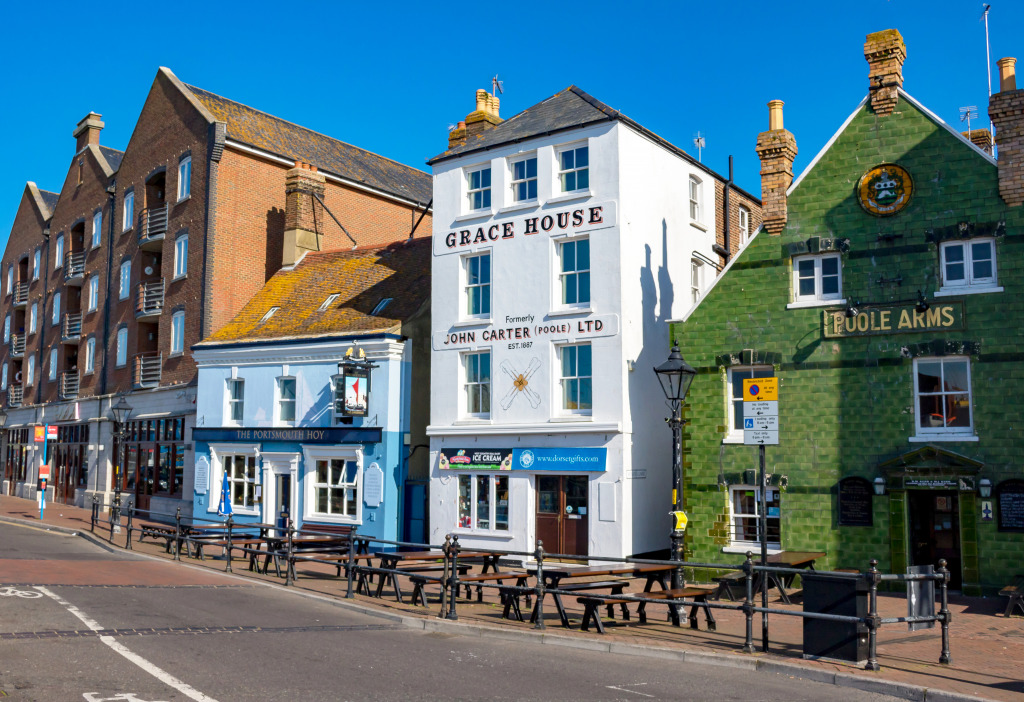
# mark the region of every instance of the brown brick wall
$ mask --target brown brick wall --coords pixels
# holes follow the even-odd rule
[[[739,225],[739,212],[741,205],[749,211],[748,238],[752,237],[761,223],[761,207],[760,202],[731,187],[730,191],[728,219],[730,226],[730,243],[729,250],[732,256],[737,253],[741,245]],[[725,203],[724,198],[725,182],[717,179],[715,183],[716,229],[716,243],[724,248],[725,236]],[[722,265],[726,263],[724,257],[719,260]]]

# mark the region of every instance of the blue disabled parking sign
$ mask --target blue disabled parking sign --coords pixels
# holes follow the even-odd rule
[[[754,422],[752,418],[744,418],[744,429],[753,429],[754,427]]]

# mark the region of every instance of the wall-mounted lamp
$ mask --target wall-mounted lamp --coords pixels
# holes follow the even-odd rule
[[[874,479],[873,484],[875,494],[881,496],[885,494],[886,486],[886,482],[884,477],[879,476]]]
[[[923,313],[930,309],[930,304],[926,300],[924,295],[922,291],[918,289],[918,298],[915,305],[915,310],[919,313]]]
[[[986,478],[981,478],[978,484],[979,494],[982,498],[990,498],[992,493],[992,484],[990,479]]]
[[[847,306],[845,313],[845,318],[853,318],[857,316],[859,312],[858,307],[858,303],[852,303]]]

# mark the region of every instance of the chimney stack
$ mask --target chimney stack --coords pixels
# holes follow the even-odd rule
[[[869,84],[872,109],[880,117],[891,113],[898,101],[897,89],[903,86],[902,66],[906,56],[906,48],[901,34],[895,29],[889,29],[867,35],[864,47],[864,55],[869,64]]]
[[[468,139],[479,135],[499,124],[503,121],[499,115],[500,99],[483,89],[478,89],[476,93],[476,109],[467,116],[464,121],[460,121],[457,127],[449,133],[449,149],[466,144]]]
[[[961,132],[962,135],[978,147],[990,155],[992,155],[992,138],[989,129],[980,128]]]
[[[783,100],[773,100],[768,103],[769,111],[769,130],[758,135],[756,151],[761,161],[762,191],[762,220],[764,228],[771,236],[779,235],[787,223],[787,199],[786,192],[793,179],[793,163],[798,152],[795,137],[783,127]]]
[[[285,226],[282,259],[282,265],[287,266],[294,265],[306,251],[320,251],[320,233],[317,226],[318,214],[322,223],[322,206],[314,199],[314,194],[322,198],[325,191],[325,177],[318,173],[317,167],[296,160],[295,166],[286,173],[286,195]]]
[[[99,145],[100,137],[99,139],[100,132],[105,126],[100,114],[94,112],[90,112],[78,123],[72,135],[76,138],[76,154],[88,145]]]
[[[1015,58],[1003,58],[998,61],[1000,76],[1000,92],[992,95],[989,104],[989,114],[995,128],[996,143],[998,148],[998,174],[1000,195],[1008,206],[1018,206],[1024,203],[1024,90],[1017,90],[1015,76]]]

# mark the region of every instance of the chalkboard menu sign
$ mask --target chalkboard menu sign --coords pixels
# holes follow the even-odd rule
[[[997,497],[998,531],[1024,532],[1024,480],[1008,480],[999,484],[996,489]]]
[[[864,478],[858,477],[848,477],[839,481],[838,492],[838,504],[839,510],[838,525],[843,526],[873,526],[873,510],[872,506],[873,490],[872,484]]]

